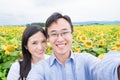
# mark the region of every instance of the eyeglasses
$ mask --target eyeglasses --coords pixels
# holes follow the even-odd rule
[[[54,38],[55,39],[59,37],[59,35],[65,38],[66,37],[68,37],[71,33],[71,31],[65,31],[67,32],[57,33],[53,33],[49,34],[50,39],[51,38]]]

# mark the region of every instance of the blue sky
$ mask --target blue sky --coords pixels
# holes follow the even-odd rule
[[[54,12],[59,12],[63,14],[71,16],[72,22],[90,21],[110,21],[119,20],[120,22],[120,0],[0,0],[0,25],[17,25],[30,23],[35,22],[45,22],[48,16],[49,16]]]

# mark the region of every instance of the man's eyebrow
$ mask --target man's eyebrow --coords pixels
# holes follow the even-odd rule
[[[62,31],[69,30],[67,28],[63,28],[63,29],[60,30]],[[50,32],[52,33],[53,32],[58,32],[55,30],[51,30]]]
[[[62,30],[69,30],[67,28],[63,28]]]
[[[53,33],[51,32],[56,32],[56,30],[53,30],[49,32]]]

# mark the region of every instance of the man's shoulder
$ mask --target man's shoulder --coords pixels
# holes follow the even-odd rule
[[[76,59],[78,62],[79,64],[80,61],[85,63],[98,62],[100,61],[100,59],[93,55],[89,53],[83,52],[85,53],[78,53],[76,54],[75,52]]]
[[[83,52],[85,53],[78,53],[74,52],[74,55],[77,57],[84,57],[82,58],[86,57],[84,58],[88,57],[92,57],[95,56],[89,53]]]
[[[81,61],[85,60],[88,55],[85,53],[78,53],[74,52],[73,55],[74,55],[74,59],[79,62],[80,61]]]

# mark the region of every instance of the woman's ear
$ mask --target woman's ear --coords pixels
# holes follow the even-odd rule
[[[27,49],[29,48],[27,46],[23,46]]]

